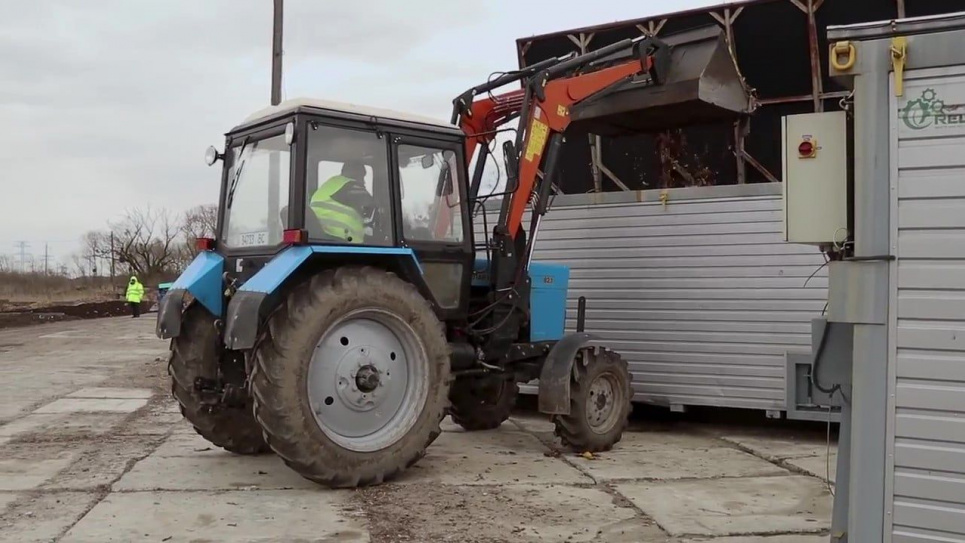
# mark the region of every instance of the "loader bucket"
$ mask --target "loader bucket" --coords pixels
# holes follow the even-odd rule
[[[738,116],[750,113],[752,108],[749,90],[739,71],[722,29],[715,25],[671,36],[663,40],[671,47],[665,75],[661,74],[662,84],[657,84],[647,75],[640,75],[612,86],[574,105],[571,110],[571,130],[609,136],[632,133],[651,132],[697,124],[706,124],[735,120]],[[608,62],[619,61],[622,53],[603,60]]]

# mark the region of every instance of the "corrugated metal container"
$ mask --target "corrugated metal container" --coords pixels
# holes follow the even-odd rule
[[[965,126],[961,112],[965,106],[965,67],[911,71],[906,76],[906,97],[891,110],[902,111],[902,119],[892,119],[899,137],[896,145],[897,175],[892,187],[892,243],[897,249],[897,265],[892,265],[891,368],[894,409],[890,422],[889,455],[893,462],[893,480],[889,507],[893,507],[893,541],[958,541],[965,537]]]
[[[783,243],[781,187],[778,183],[557,196],[540,228],[533,260],[563,263],[572,268],[567,315],[567,331],[574,331],[578,297],[587,297],[586,328],[627,358],[634,377],[635,401],[671,406],[704,405],[782,411],[786,406],[786,353],[810,353],[810,319],[821,314],[826,302],[827,278],[824,256],[814,247]],[[477,232],[482,232],[482,215],[475,219]],[[497,216],[488,214],[490,229]],[[497,202],[486,207],[497,210]]]

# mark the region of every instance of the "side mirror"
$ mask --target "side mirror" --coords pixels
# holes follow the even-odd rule
[[[431,152],[421,157],[421,164],[423,169],[427,169],[431,168],[434,164],[434,156]]]
[[[442,178],[441,196],[449,196],[453,194],[453,180],[450,166],[448,162],[443,162],[440,174]]]
[[[223,154],[218,152],[214,146],[210,146],[206,149],[204,158],[205,162],[208,166],[212,166],[217,160],[225,158]]]

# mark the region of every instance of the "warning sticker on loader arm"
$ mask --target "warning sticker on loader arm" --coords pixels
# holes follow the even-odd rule
[[[549,131],[548,125],[534,118],[530,128],[529,140],[526,147],[525,156],[526,161],[532,162],[534,158],[539,155],[545,147]]]

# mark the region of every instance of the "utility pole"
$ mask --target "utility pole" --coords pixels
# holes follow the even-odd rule
[[[26,250],[29,246],[29,243],[25,241],[21,241],[15,244],[20,250],[20,270],[21,274],[25,273],[26,269],[25,267],[26,263]]]
[[[272,44],[271,95],[271,105],[276,105],[280,103],[281,99],[282,77],[282,59],[283,37],[283,0],[274,0],[273,35]]]
[[[112,289],[115,284],[115,252],[114,235],[112,231],[110,233],[110,274],[111,278],[110,282]]]
[[[274,0],[273,28],[272,37],[271,105],[278,105],[281,101],[282,79],[283,31],[283,0]],[[272,219],[268,224],[269,236],[271,240],[281,239],[280,225],[276,221],[280,211],[280,159],[279,152],[274,151],[269,154],[269,168],[268,207],[269,215]]]
[[[45,243],[44,252],[44,275],[47,276],[48,274],[49,250],[49,246],[48,243]]]

